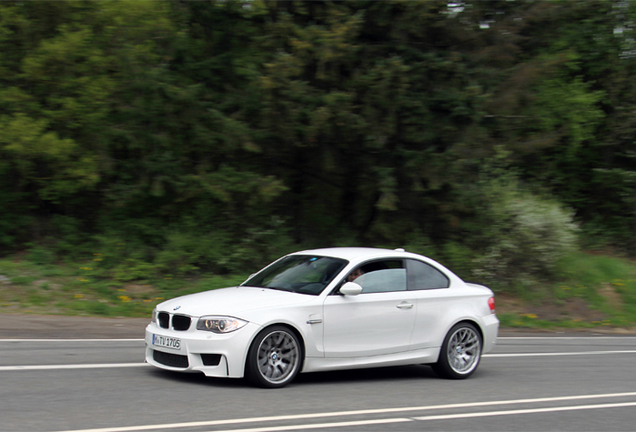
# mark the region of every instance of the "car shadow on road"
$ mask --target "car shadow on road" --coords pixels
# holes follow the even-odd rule
[[[395,381],[411,381],[415,379],[440,379],[430,367],[423,365],[412,365],[410,366],[399,366],[379,368],[344,370],[337,371],[308,373],[298,375],[290,385],[299,385],[342,384],[353,383]],[[235,379],[207,377],[201,373],[185,373],[154,369],[146,369],[147,373],[159,379],[170,381],[175,383],[202,386],[210,386],[226,388],[237,388],[254,387],[247,379]]]
[[[157,378],[169,381],[174,383],[195,385],[202,386],[208,386],[225,387],[229,388],[248,387],[251,385],[244,379],[219,378],[207,377],[202,373],[190,373],[176,372],[152,368],[146,370],[147,373]]]
[[[413,365],[411,366],[400,366],[379,368],[361,369],[344,370],[328,372],[321,372],[301,374],[295,379],[294,383],[297,384],[303,383],[310,384],[344,383],[357,382],[374,382],[402,380],[423,379],[439,379],[430,367],[422,365]]]

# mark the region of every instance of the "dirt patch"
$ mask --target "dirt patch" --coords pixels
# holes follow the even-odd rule
[[[517,298],[505,293],[497,293],[495,296],[495,304],[497,313],[524,313],[525,308],[521,301]]]
[[[543,304],[540,306],[538,315],[542,319],[550,321],[563,320],[568,320],[587,322],[602,321],[608,318],[607,316],[601,312],[589,308],[589,307],[586,301],[580,298],[570,298],[559,303]]]
[[[0,334],[4,338],[43,338],[47,339],[74,338],[144,338],[145,328],[149,322],[149,318],[103,318],[72,316],[12,314],[0,313]]]
[[[503,293],[496,296],[496,312],[502,314],[512,314],[533,316],[538,319],[549,321],[571,320],[591,323],[595,321],[602,321],[606,319],[606,315],[589,307],[586,301],[580,298],[572,298],[564,300],[529,304],[515,297],[508,294]]]
[[[156,290],[152,285],[146,284],[128,284],[123,287],[125,291],[131,294],[151,294],[156,292]]]
[[[613,309],[618,310],[623,310],[623,303],[621,295],[617,292],[611,284],[605,283],[599,288],[598,292],[607,302]]]
[[[62,287],[62,285],[58,283],[54,283],[47,279],[43,279],[35,281],[31,284],[36,287],[41,288],[44,286],[48,286],[49,289],[58,289]]]

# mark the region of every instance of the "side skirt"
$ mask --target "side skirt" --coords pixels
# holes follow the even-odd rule
[[[398,366],[418,364],[427,364],[437,362],[441,348],[437,347],[404,352],[400,353],[365,357],[333,358],[327,358],[305,357],[304,366],[301,373],[310,372],[337,370],[368,368],[390,366]]]

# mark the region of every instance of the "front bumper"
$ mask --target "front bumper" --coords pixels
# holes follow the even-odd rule
[[[240,329],[227,334],[217,334],[206,331],[197,330],[194,322],[190,329],[183,331],[177,331],[160,327],[155,323],[151,323],[147,326],[145,335],[146,353],[146,362],[156,367],[167,370],[185,372],[201,372],[210,377],[229,377],[240,378],[244,376],[245,362],[250,344],[260,327],[251,323]],[[180,339],[179,348],[168,348],[155,345],[156,336]]]

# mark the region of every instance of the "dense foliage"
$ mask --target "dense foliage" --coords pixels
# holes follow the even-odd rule
[[[13,252],[37,243],[61,257],[99,252],[101,266],[132,280],[152,273],[181,274],[194,271],[229,272],[251,270],[281,254],[302,247],[342,245],[402,246],[434,256],[465,275],[489,275],[541,277],[564,252],[572,249],[576,221],[588,242],[599,241],[634,253],[636,229],[636,65],[635,4],[627,1],[307,1],[217,1],[186,2],[78,1],[0,2],[0,252]]]

